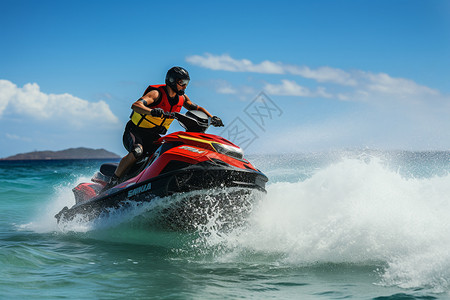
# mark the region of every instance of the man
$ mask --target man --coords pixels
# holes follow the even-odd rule
[[[204,108],[193,103],[185,93],[185,90],[190,80],[187,70],[181,67],[173,67],[167,73],[165,81],[165,85],[151,85],[147,88],[142,97],[132,104],[132,113],[130,117],[131,120],[127,123],[123,136],[123,144],[129,153],[123,157],[109,183],[102,190],[106,190],[118,184],[120,179],[131,166],[141,157],[146,153],[153,153],[158,146],[153,143],[167,132],[173,119],[164,117],[164,112],[180,112],[181,108],[184,107],[189,110],[198,110],[203,112],[211,118],[211,124],[216,127],[223,126],[221,119],[212,115]]]

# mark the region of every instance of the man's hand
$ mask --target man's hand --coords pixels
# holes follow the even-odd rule
[[[215,127],[223,127],[224,125],[222,121],[219,117],[215,116],[214,115],[211,119],[211,125],[213,125]]]
[[[159,108],[155,108],[151,110],[150,115],[154,117],[161,117],[164,113],[163,109]]]

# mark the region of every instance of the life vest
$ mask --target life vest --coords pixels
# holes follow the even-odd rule
[[[176,97],[169,99],[165,83],[162,85],[151,85],[145,90],[144,95],[145,95],[152,90],[159,90],[159,96],[157,100],[147,107],[154,108],[160,108],[166,112],[180,112],[184,103],[184,97],[178,94]],[[138,113],[133,110],[130,117],[132,122],[137,126],[143,128],[147,128],[164,127],[167,131],[174,119],[169,119],[165,117],[154,117],[150,115],[142,114]]]

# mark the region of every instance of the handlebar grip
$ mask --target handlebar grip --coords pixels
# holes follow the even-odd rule
[[[173,119],[177,118],[176,117],[176,113],[174,112],[164,112],[163,115],[163,117]]]

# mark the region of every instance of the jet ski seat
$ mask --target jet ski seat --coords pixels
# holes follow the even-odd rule
[[[118,166],[118,163],[103,163],[100,168],[100,172],[104,175],[110,177],[114,174],[115,171]]]

